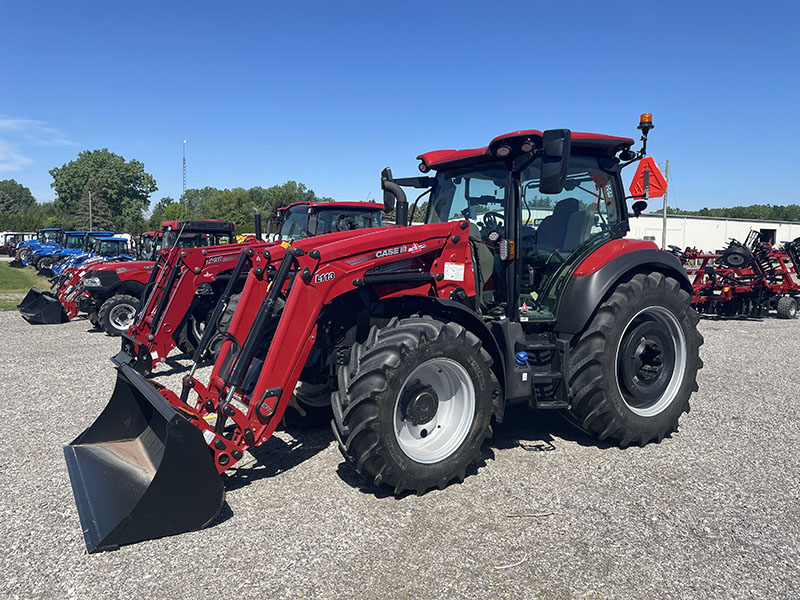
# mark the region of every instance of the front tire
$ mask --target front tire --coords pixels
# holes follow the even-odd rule
[[[396,495],[406,490],[422,493],[433,487],[444,488],[454,479],[463,480],[468,467],[479,461],[482,442],[491,435],[490,421],[501,400],[498,382],[491,368],[492,360],[477,337],[456,323],[446,323],[429,318],[394,319],[383,328],[373,327],[365,343],[352,346],[349,364],[338,367],[339,390],[332,395],[334,418],[332,425],[343,455],[365,479],[376,485],[391,486]]]
[[[679,417],[689,410],[689,396],[698,389],[695,376],[702,365],[698,351],[704,340],[696,328],[699,318],[691,306],[689,294],[681,288],[678,281],[661,273],[639,274],[619,285],[599,309],[571,352],[568,382],[570,399],[569,417],[578,427],[601,440],[610,440],[623,447],[634,444],[643,446],[654,441],[658,442],[678,428]]]
[[[115,336],[119,336],[127,332],[134,319],[139,306],[139,300],[132,296],[121,294],[115,295],[105,301],[98,312],[98,320],[101,327],[108,335]]]

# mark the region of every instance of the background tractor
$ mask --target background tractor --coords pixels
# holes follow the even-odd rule
[[[397,225],[297,240],[255,255],[227,336],[207,383],[187,375],[180,394],[151,383],[132,368],[132,358],[122,351],[116,358],[118,381],[108,406],[93,424],[64,450],[88,549],[94,551],[201,527],[213,521],[225,500],[221,474],[242,458],[244,451],[267,442],[281,420],[298,382],[316,382],[331,390],[332,427],[343,456],[371,485],[388,487],[398,494],[442,488],[465,477],[468,468],[480,461],[480,448],[511,403],[561,412],[585,432],[620,445],[655,443],[675,431],[695,389],[701,341],[691,303],[691,286],[677,258],[648,242],[625,239],[629,216],[619,171],[644,156],[651,115],[641,116],[642,150],[632,151],[633,139],[564,130],[525,130],[499,136],[482,149],[433,151],[419,156],[422,176],[395,180],[387,167],[381,176],[385,210],[396,210]],[[409,208],[403,187],[423,188],[429,195],[425,224],[407,227]],[[640,199],[633,207],[638,214],[644,207]]]

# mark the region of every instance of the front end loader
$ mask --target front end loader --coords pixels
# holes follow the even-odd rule
[[[658,442],[676,430],[696,385],[701,338],[691,303],[691,287],[678,259],[647,242],[625,239],[629,213],[619,171],[644,157],[651,118],[641,116],[642,150],[632,151],[633,139],[561,130],[525,130],[499,136],[482,149],[433,151],[419,156],[422,176],[395,180],[387,167],[381,177],[386,210],[396,209],[397,226],[303,239],[256,254],[212,373],[204,383],[190,370],[179,393],[151,383],[131,367],[132,358],[122,351],[117,357],[117,384],[106,412],[64,451],[89,552],[205,526],[214,520],[225,498],[217,477],[239,461],[247,450],[267,442],[279,424],[298,382],[312,381],[331,389],[332,427],[343,456],[371,485],[388,487],[397,494],[442,488],[465,477],[468,468],[480,461],[480,448],[509,404],[525,404],[535,409],[559,411],[584,431],[622,446]],[[424,189],[429,195],[425,224],[410,227],[404,186]],[[645,208],[645,198],[636,198],[634,215]]]
[[[360,202],[300,202],[278,209],[277,238],[274,242],[262,242],[260,214],[256,212],[256,238],[247,240],[242,244],[180,250],[161,264],[150,292],[129,331],[123,334],[123,348],[134,360],[133,364],[138,371],[148,376],[176,347],[189,357],[193,355],[207,327],[215,327],[215,332],[206,350],[207,357],[215,360],[246,277],[252,266],[252,257],[278,244],[339,231],[347,232],[382,225],[380,204]],[[217,322],[212,322],[210,316],[221,297],[225,298],[225,307]],[[232,278],[235,282],[229,291],[226,285]]]

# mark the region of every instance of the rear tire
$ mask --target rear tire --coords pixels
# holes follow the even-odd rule
[[[139,306],[139,300],[132,296],[121,294],[113,296],[105,301],[98,312],[98,320],[101,327],[108,335],[117,336],[127,332],[134,319]]]
[[[788,296],[783,296],[778,300],[777,307],[777,314],[779,318],[788,319],[793,319],[797,317],[797,303],[794,297]]]
[[[677,430],[679,417],[689,410],[689,396],[698,389],[695,376],[702,365],[698,351],[704,340],[696,328],[699,318],[690,304],[690,297],[677,280],[659,273],[636,274],[629,282],[618,285],[608,300],[601,304],[591,322],[571,352],[568,381],[570,401],[568,417],[584,431],[602,440],[611,440],[623,447],[634,444],[643,446],[652,441],[660,442],[664,437]]]
[[[422,493],[433,487],[444,488],[454,479],[463,480],[469,466],[479,461],[481,444],[491,435],[490,418],[496,413],[500,399],[499,385],[491,368],[492,360],[477,337],[456,323],[446,323],[429,318],[392,319],[384,328],[373,327],[365,343],[353,345],[349,364],[340,366],[338,372],[338,390],[332,396],[334,418],[332,426],[343,455],[365,479],[376,485],[390,485],[396,495],[406,490]]]
[[[225,340],[225,335],[228,330],[234,314],[238,305],[241,296],[240,292],[239,294],[232,294],[228,303],[219,320],[219,324],[217,330],[209,343],[208,356],[215,361]]]
[[[196,344],[195,337],[193,333],[193,325],[190,321],[194,318],[190,315],[180,329],[176,337],[176,347],[188,357],[192,357],[196,348]]]
[[[330,426],[332,414],[331,405],[331,389],[326,383],[314,384],[302,381],[298,381],[294,394],[284,414],[284,426],[302,429],[320,429]]]

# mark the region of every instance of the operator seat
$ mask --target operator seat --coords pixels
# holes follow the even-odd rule
[[[580,204],[578,200],[574,198],[565,198],[557,203],[554,208],[552,215],[544,218],[538,229],[536,244],[537,251],[549,253],[564,250],[569,226],[570,220],[575,214],[579,212]]]
[[[574,250],[589,237],[589,233],[594,221],[593,215],[585,210],[579,210],[570,215],[567,225],[562,251],[570,252]]]

